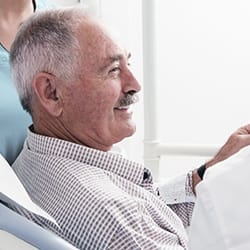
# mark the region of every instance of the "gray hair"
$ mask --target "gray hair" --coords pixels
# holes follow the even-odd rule
[[[45,72],[53,74],[60,79],[66,80],[73,80],[76,76],[79,69],[81,55],[79,54],[81,51],[78,39],[77,32],[81,20],[85,19],[85,9],[77,7],[79,8],[65,8],[42,11],[36,13],[22,24],[11,47],[10,54],[10,59],[12,70],[13,79],[23,108],[31,114],[31,102],[33,94],[32,85],[32,81],[35,75],[40,72]]]

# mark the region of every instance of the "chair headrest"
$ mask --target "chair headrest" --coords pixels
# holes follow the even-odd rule
[[[39,207],[33,202],[32,201],[29,196],[22,184],[8,163],[0,153],[0,192],[22,206],[26,209],[51,221],[57,225],[56,221],[47,213]]]

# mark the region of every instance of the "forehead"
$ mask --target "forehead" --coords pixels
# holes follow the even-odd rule
[[[128,57],[127,52],[120,42],[116,39],[105,29],[99,23],[95,22],[91,22],[86,25],[83,24],[80,30],[80,41],[84,59],[88,60],[88,62],[93,64],[100,63],[104,61],[116,59],[117,60],[121,60]]]

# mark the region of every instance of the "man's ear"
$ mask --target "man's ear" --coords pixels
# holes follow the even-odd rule
[[[62,112],[62,103],[60,99],[60,96],[58,91],[57,80],[55,76],[51,74],[41,72],[36,75],[33,80],[32,85],[37,99],[46,111],[53,116],[59,117]]]

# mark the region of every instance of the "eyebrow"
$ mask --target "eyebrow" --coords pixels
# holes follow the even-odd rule
[[[108,61],[109,59],[111,64],[112,63],[115,61],[119,61],[122,60],[123,56],[124,58],[123,54],[118,54],[113,56],[112,56],[107,59]],[[131,52],[127,53],[127,59],[131,58],[131,53],[129,53]]]

